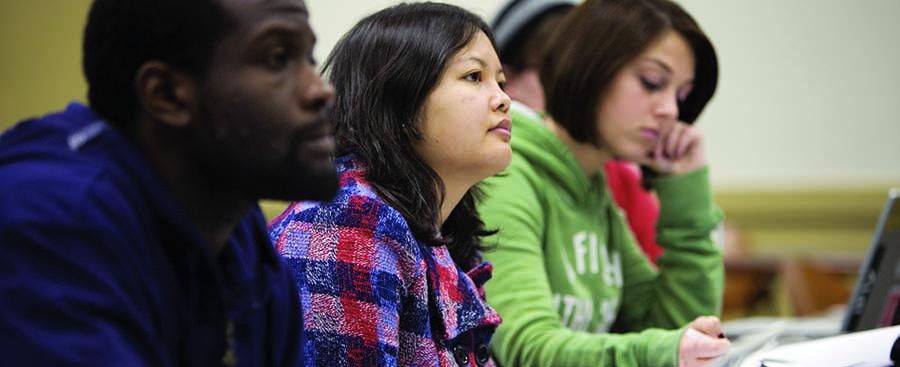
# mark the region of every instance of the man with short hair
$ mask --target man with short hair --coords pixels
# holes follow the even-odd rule
[[[4,365],[178,366],[291,366],[303,364],[302,315],[296,286],[287,267],[270,242],[258,200],[329,200],[337,190],[337,177],[330,158],[335,145],[323,113],[333,99],[334,90],[317,74],[312,56],[315,41],[302,0],[94,0],[85,29],[83,51],[90,107],[74,102],[60,112],[22,122],[0,136],[0,326],[0,352]]]

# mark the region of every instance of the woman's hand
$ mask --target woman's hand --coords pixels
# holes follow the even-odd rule
[[[678,121],[662,130],[656,146],[648,162],[641,162],[663,175],[675,175],[690,172],[703,167],[707,164],[702,136],[694,127],[686,123]]]
[[[679,356],[678,354],[679,367],[699,367],[710,366],[718,358],[724,355],[730,348],[731,344],[724,336],[722,332],[721,322],[717,317],[711,316],[700,316],[691,323],[682,336],[679,346]]]

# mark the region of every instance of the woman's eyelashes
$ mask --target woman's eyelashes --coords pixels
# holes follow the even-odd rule
[[[655,80],[650,78],[644,77],[640,77],[641,83],[644,89],[650,92],[654,92],[660,90],[664,88],[666,84],[664,80]]]
[[[665,78],[666,77],[660,78],[641,76],[639,78],[642,86],[646,91],[652,93],[661,91],[669,87],[669,79]],[[693,87],[693,83],[687,83],[680,86],[675,92],[676,93],[675,97],[678,102],[684,102],[690,94]]]
[[[475,83],[479,83],[483,81],[483,72],[479,71],[475,71],[467,74],[463,77],[463,81],[464,80]],[[502,91],[506,91],[506,82],[505,78],[499,77],[496,82],[499,87]]]
[[[463,77],[465,81],[466,80],[472,82],[477,83],[482,81],[482,72],[480,71],[475,71],[467,74]]]

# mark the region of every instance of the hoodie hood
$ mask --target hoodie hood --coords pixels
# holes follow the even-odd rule
[[[570,150],[545,124],[542,116],[537,112],[518,102],[513,102],[511,110],[512,119],[514,126],[511,144],[513,151],[513,160],[523,160],[549,182],[542,182],[541,186],[552,187],[565,193],[575,205],[589,205],[587,198],[597,198],[596,189],[601,191],[600,198],[602,202],[610,199],[606,189],[605,177],[601,169],[591,177],[581,174],[583,169]]]

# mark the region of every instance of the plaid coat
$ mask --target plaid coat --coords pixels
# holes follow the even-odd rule
[[[493,365],[489,351],[490,339],[502,319],[484,300],[483,285],[491,276],[492,266],[485,261],[467,274],[455,265],[446,247],[430,247],[415,239],[401,214],[383,202],[363,177],[365,172],[352,154],[335,160],[341,179],[341,189],[332,202],[298,202],[292,204],[270,224],[270,234],[279,252],[286,257],[296,279],[304,311],[307,364],[323,366],[414,366]]]

